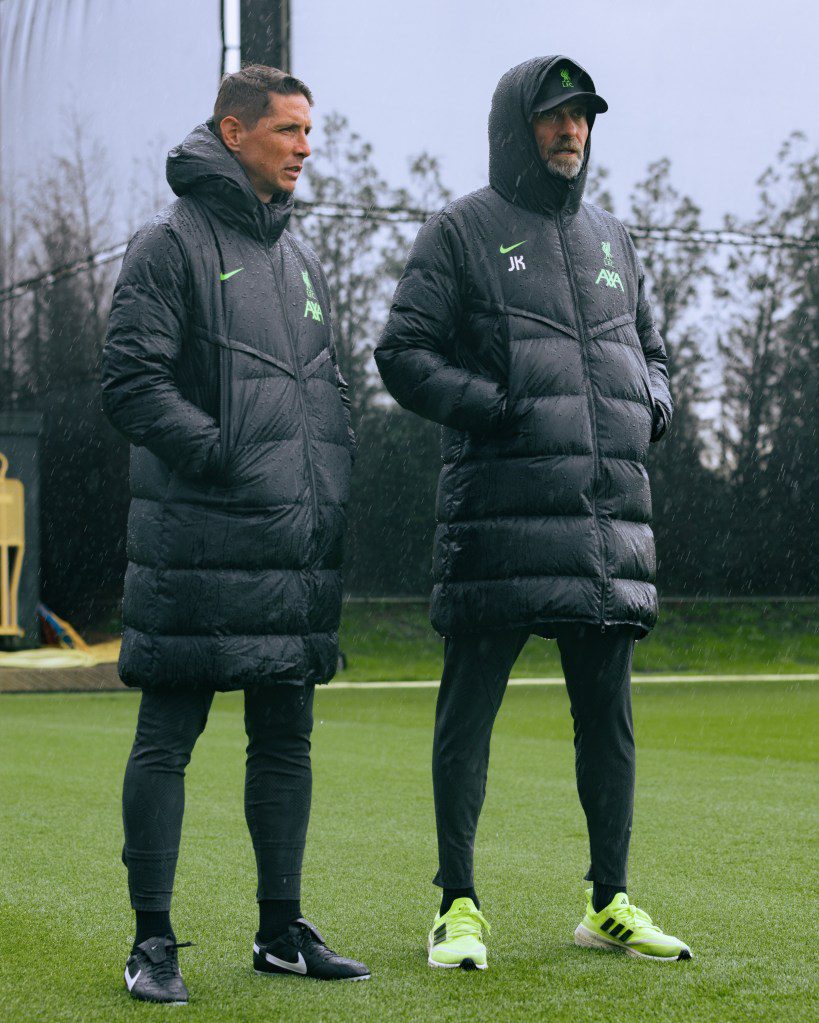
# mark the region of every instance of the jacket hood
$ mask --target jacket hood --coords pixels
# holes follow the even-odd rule
[[[531,124],[533,107],[549,71],[558,61],[569,61],[586,73],[572,58],[560,55],[534,58],[512,68],[502,76],[494,93],[488,123],[490,152],[489,159],[489,178],[491,187],[509,202],[536,212],[576,211],[580,205],[586,181],[590,155],[591,135],[595,114],[589,111],[589,135],[586,145],[583,166],[578,177],[570,182],[549,172],[541,157]]]
[[[178,145],[169,152],[166,163],[166,177],[171,188],[177,196],[191,195],[205,203],[221,220],[262,241],[275,242],[287,226],[294,204],[293,195],[285,192],[275,193],[269,203],[264,203],[258,198],[244,169],[216,134],[212,120],[198,126]]]

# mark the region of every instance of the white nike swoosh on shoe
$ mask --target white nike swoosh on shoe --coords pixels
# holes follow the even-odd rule
[[[290,962],[279,958],[265,951],[265,959],[272,964],[288,971],[304,975],[307,973],[307,964],[301,952],[298,953],[298,958],[296,962]]]
[[[141,969],[137,971],[136,975],[132,978],[129,974],[127,967],[126,966],[124,977],[129,993],[139,978],[141,974]]]

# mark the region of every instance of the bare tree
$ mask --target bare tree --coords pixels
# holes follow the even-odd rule
[[[165,172],[166,157],[170,147],[167,138],[160,136],[151,139],[142,155],[135,161],[130,180],[125,186],[128,196],[128,214],[126,235],[132,236],[140,226],[173,199],[173,195],[167,183]]]
[[[378,314],[386,299],[382,249],[384,230],[379,222],[366,216],[340,217],[308,215],[298,218],[297,229],[316,251],[328,275],[340,366],[348,384],[355,424],[369,405],[374,389],[368,366],[378,327]],[[341,114],[331,113],[323,123],[324,141],[320,155],[306,166],[306,174],[312,199],[319,203],[346,204],[365,209],[390,204],[391,192],[372,161],[372,146],[360,137]]]
[[[657,326],[665,341],[669,359],[669,373],[675,405],[674,433],[681,443],[699,452],[701,447],[698,405],[703,401],[702,372],[705,359],[701,307],[704,285],[711,275],[710,253],[704,244],[681,244],[652,237],[640,237],[637,245],[649,285]],[[680,194],[671,181],[669,160],[664,158],[649,165],[646,178],[635,186],[630,199],[630,220],[637,228],[668,227],[685,233],[700,229],[701,210],[691,198]]]
[[[608,168],[598,163],[592,163],[589,169],[584,192],[585,201],[592,203],[614,214],[614,200],[609,187],[610,172]]]
[[[748,246],[734,251],[717,295],[730,304],[730,320],[720,344],[724,379],[723,407],[725,471],[731,485],[730,515],[735,584],[739,589],[787,592],[806,584],[795,580],[817,580],[815,531],[805,525],[816,515],[817,490],[815,413],[818,388],[816,364],[819,357],[817,298],[819,294],[816,253],[783,246]],[[793,135],[782,146],[773,165],[761,176],[758,213],[745,224],[726,217],[726,226],[764,235],[819,238],[819,158],[816,153],[805,155],[802,135]],[[809,548],[815,557],[805,559]]]
[[[106,182],[104,152],[76,129],[68,152],[56,158],[53,164],[31,188],[23,215],[27,268],[31,277],[56,272],[31,289],[27,322],[18,325],[23,349],[17,365],[17,405],[44,413],[41,447],[41,504],[43,597],[59,612],[85,624],[111,605],[121,581],[127,498],[127,448],[105,421],[99,402],[99,368],[114,270],[111,265],[96,266],[90,257],[110,244],[108,233],[112,193]],[[75,267],[70,273],[58,273],[66,267]]]
[[[72,115],[69,150],[55,159],[53,166],[31,186],[25,216],[30,242],[28,256],[33,270],[40,274],[84,261],[86,265],[82,272],[68,275],[44,286],[46,314],[49,334],[54,340],[49,355],[49,369],[56,380],[84,379],[95,373],[98,367],[114,271],[110,265],[95,266],[92,256],[111,244],[109,229],[114,192],[101,170],[108,164],[103,146],[90,139],[76,115]]]
[[[21,298],[8,296],[0,302],[0,398],[4,407],[9,408],[15,405],[17,397],[17,373],[20,357],[20,334],[23,324]],[[17,283],[21,275],[19,220],[16,207],[6,194],[1,194],[0,199],[0,288],[5,292]]]
[[[699,408],[706,396],[702,384],[705,361],[702,306],[703,288],[711,273],[711,253],[702,245],[682,245],[652,236],[638,237],[635,242],[644,267],[658,329],[666,342],[671,390],[675,406],[673,424],[667,438],[651,448],[649,461],[661,586],[674,591],[696,588],[714,588],[715,582],[707,578],[708,559],[702,520],[714,517],[712,480],[703,462],[704,443]],[[645,179],[636,185],[630,198],[630,219],[636,228],[670,227],[686,233],[700,228],[700,209],[690,197],[681,194],[671,182],[670,161],[663,159],[649,165]]]
[[[717,298],[730,304],[731,318],[720,344],[724,375],[723,418],[725,426],[724,445],[728,468],[733,478],[742,485],[759,484],[770,448],[772,433],[780,419],[782,399],[781,378],[788,359],[785,328],[804,295],[810,262],[790,248],[748,245],[734,250],[717,289]],[[799,239],[816,227],[809,221],[815,216],[804,188],[811,185],[811,168],[815,155],[804,163],[798,152],[803,137],[795,133],[782,145],[774,163],[759,179],[759,209],[746,223],[729,216],[725,218],[725,228],[763,235],[791,235]]]
[[[781,326],[782,360],[776,383],[776,416],[767,438],[769,449],[765,467],[765,486],[776,521],[775,532],[779,547],[769,573],[776,588],[784,592],[815,593],[819,587],[819,532],[811,525],[819,520],[819,429],[816,422],[819,405],[819,254],[814,250],[787,249],[784,254],[784,269],[792,296],[788,313]],[[805,153],[804,138],[795,135],[780,152],[778,192],[784,192],[779,227],[792,237],[819,242],[819,152]]]
[[[420,223],[385,222],[365,212],[376,207],[392,209],[400,218],[402,210],[436,208],[450,197],[441,180],[439,161],[425,153],[410,161],[410,186],[393,190],[380,175],[374,163],[371,145],[352,129],[345,117],[333,112],[325,119],[323,145],[316,159],[307,165],[306,173],[312,201],[353,207],[361,211],[338,216],[309,214],[299,217],[297,228],[318,253],[329,279],[339,360],[350,391],[355,424],[367,413],[381,387],[372,362],[372,353],[386,315],[394,283],[403,266]]]

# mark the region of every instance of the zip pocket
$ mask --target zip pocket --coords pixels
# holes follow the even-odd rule
[[[220,443],[219,472],[221,476],[225,473],[231,452],[232,437],[230,424],[232,359],[230,348],[219,346],[219,396],[220,418]]]
[[[651,391],[650,378],[646,361],[641,349],[640,357],[641,363],[641,372],[643,379],[644,386],[646,391],[649,402],[649,408],[653,418],[655,407],[655,402]]]

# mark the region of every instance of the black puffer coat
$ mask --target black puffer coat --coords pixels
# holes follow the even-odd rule
[[[431,621],[443,636],[523,626],[547,636],[555,622],[628,623],[642,635],[656,623],[655,558],[646,457],[650,439],[657,439],[672,417],[664,345],[654,326],[638,258],[625,227],[609,213],[581,201],[589,156],[588,142],[582,175],[572,184],[546,172],[530,124],[531,107],[556,56],[531,60],[506,73],[496,89],[489,121],[490,185],[451,204],[421,228],[396,292],[390,316],[375,355],[385,385],[403,406],[444,425],[442,470],[438,491]]]
[[[258,200],[243,169],[206,124],[200,126],[168,155],[167,176],[178,198],[136,234],[129,246],[114,295],[103,365],[103,406],[112,423],[132,441],[130,505],[120,673],[126,684],[143,687],[235,689],[258,683],[323,683],[335,673],[341,600],[340,569],[353,446],[344,386],[335,362],[327,284],[315,254],[286,231],[293,198],[278,195],[269,205]]]

